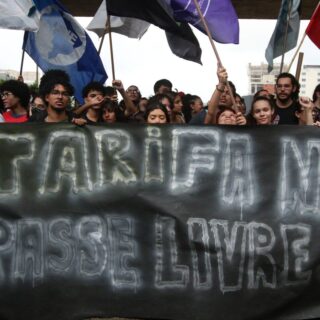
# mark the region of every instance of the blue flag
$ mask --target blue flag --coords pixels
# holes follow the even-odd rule
[[[75,89],[75,97],[81,104],[83,101],[81,91],[86,84],[92,81],[96,81],[103,83],[107,80],[107,75],[99,55],[90,38],[85,31],[69,13],[56,0],[33,0],[37,9],[41,13],[39,28],[37,32],[25,32],[23,48],[44,72],[51,69],[61,69],[65,71],[69,74],[71,82]]]
[[[237,15],[233,6],[230,0],[199,0],[199,6],[214,40],[221,43],[232,43],[239,44],[239,24]],[[187,22],[193,25],[201,31],[205,33],[205,30],[202,22],[200,18],[193,0],[171,0],[170,6],[173,8],[175,20],[182,22]]]
[[[266,59],[268,63],[268,71],[270,72],[273,68],[273,59],[278,57],[292,49],[297,45],[298,35],[299,35],[300,21],[299,9],[300,7],[300,0],[282,0],[281,6],[275,29],[270,40],[267,48],[265,54]]]

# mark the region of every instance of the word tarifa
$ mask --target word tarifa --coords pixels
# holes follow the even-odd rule
[[[304,224],[282,224],[273,228],[264,223],[222,220],[218,219],[190,218],[182,226],[186,232],[183,238],[177,231],[176,221],[172,217],[156,216],[143,236],[137,230],[137,220],[133,217],[115,214],[111,215],[74,217],[36,218],[23,218],[13,222],[0,218],[0,286],[9,283],[23,282],[35,286],[54,277],[66,277],[89,283],[97,280],[105,286],[120,290],[125,289],[137,290],[147,288],[162,290],[187,289],[202,290],[215,290],[223,293],[239,291],[243,289],[256,290],[262,288],[276,289],[281,287],[305,285],[309,283],[312,275],[310,268],[309,253],[311,226]],[[148,250],[142,252],[139,239],[147,237],[152,240],[147,242]]]
[[[49,133],[45,142],[39,145],[39,137],[30,133],[0,134],[1,153],[6,155],[0,157],[0,199],[14,199],[20,196],[25,185],[22,173],[32,167],[37,176],[37,190],[27,190],[41,197],[60,193],[65,180],[69,182],[71,196],[81,193],[106,192],[114,186],[128,186],[157,185],[166,187],[166,193],[179,195],[187,190],[196,190],[199,185],[199,179],[207,174],[217,174],[219,178],[215,191],[219,196],[222,206],[239,207],[246,209],[254,207],[259,196],[259,187],[255,171],[255,141],[249,134],[231,133],[215,128],[183,128],[168,130],[170,139],[164,139],[160,127],[145,127],[145,135],[138,143],[131,131],[120,129],[100,129],[86,134],[82,131],[65,129]],[[307,212],[320,214],[320,139],[309,139],[302,144],[289,137],[283,137],[279,140],[281,153],[278,160],[280,169],[273,178],[275,182],[275,191],[278,195],[278,208],[280,213],[284,214],[298,210],[300,214]],[[37,155],[38,162],[33,161]]]

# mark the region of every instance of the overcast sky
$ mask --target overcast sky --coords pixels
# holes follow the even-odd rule
[[[150,96],[153,92],[153,85],[156,80],[163,78],[171,80],[175,88],[184,92],[200,95],[205,102],[209,99],[216,84],[216,60],[208,38],[197,29],[193,28],[202,49],[202,66],[198,64],[181,59],[172,54],[167,43],[164,31],[152,26],[140,40],[132,39],[113,33],[113,41],[115,61],[115,73],[117,78],[123,81],[125,88],[132,84],[138,85],[143,96]],[[240,45],[225,45],[217,44],[218,49],[221,59],[229,74],[229,78],[236,84],[237,90],[242,96],[248,94],[248,63],[259,64],[265,61],[264,54],[277,20],[240,20]],[[1,47],[0,54],[0,69],[7,69],[20,70],[23,31],[0,30]],[[304,54],[304,65],[319,65],[320,59],[320,50],[306,37],[301,50]],[[106,38],[101,54],[102,59],[109,77],[107,84],[111,83],[112,74],[111,69],[108,38]],[[24,71],[34,71],[36,67],[32,60],[26,55],[24,67]],[[308,21],[301,21],[299,42],[307,26]],[[91,18],[78,18],[77,20],[86,28]],[[99,39],[95,33],[88,32],[98,49]],[[289,63],[294,53],[294,49],[285,55],[285,63]],[[295,64],[291,70],[295,72]],[[274,62],[281,62],[279,58]]]

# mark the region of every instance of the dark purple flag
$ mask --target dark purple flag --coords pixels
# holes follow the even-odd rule
[[[198,0],[201,11],[204,16],[214,40],[221,43],[232,43],[239,44],[239,27],[238,18],[234,8],[230,0]],[[187,22],[193,25],[201,31],[206,32],[200,18],[193,0],[171,0],[171,6],[174,11],[174,16],[177,21]]]

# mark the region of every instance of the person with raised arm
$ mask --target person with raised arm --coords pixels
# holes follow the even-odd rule
[[[219,119],[223,114],[224,109],[233,109],[231,95],[228,88],[227,83],[229,83],[229,86],[233,92],[234,97],[236,92],[235,87],[231,81],[228,81],[228,74],[225,68],[218,66],[217,74],[218,78],[218,83],[214,91],[208,104],[208,111],[205,117],[204,122],[206,124],[225,124],[223,123],[219,123],[217,115],[219,112]],[[235,114],[236,125],[246,125],[246,120],[243,114],[239,111],[234,110]]]
[[[87,124],[94,124],[102,121],[101,106],[105,99],[105,87],[100,83],[94,81],[89,83],[83,88],[82,93],[83,98],[85,103],[77,109],[73,111],[76,115],[80,116],[85,119]]]
[[[121,80],[113,80],[112,84],[115,89],[119,92],[123,99],[123,101],[119,104],[123,103],[124,105],[124,115],[128,123],[144,123],[144,113],[139,111],[138,103],[137,105],[135,104],[133,99],[132,98],[132,91],[130,96],[126,89],[125,91],[123,84]]]
[[[313,116],[312,112],[313,112],[314,105],[310,98],[306,97],[299,97],[299,101],[298,108],[295,113],[296,118],[297,117],[299,125],[314,125]]]

